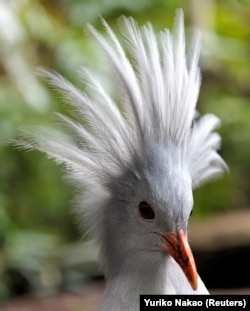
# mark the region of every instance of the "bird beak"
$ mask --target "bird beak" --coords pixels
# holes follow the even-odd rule
[[[198,277],[195,263],[193,255],[187,239],[187,236],[184,231],[180,229],[176,234],[173,232],[168,232],[167,236],[160,234],[160,235],[163,240],[163,246],[162,244],[163,249],[171,255],[179,265],[183,271],[187,278],[193,290],[196,290],[198,285]]]

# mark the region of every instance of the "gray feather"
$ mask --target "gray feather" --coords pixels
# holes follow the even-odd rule
[[[102,310],[123,310],[120,299],[121,293],[125,303],[131,306],[125,310],[134,310],[139,308],[138,296],[143,293],[194,293],[174,261],[163,255],[157,233],[174,232],[180,227],[186,232],[188,219],[193,205],[192,190],[208,180],[222,174],[227,167],[218,152],[221,141],[219,134],[213,131],[220,125],[220,120],[212,114],[201,116],[195,111],[200,88],[200,70],[198,64],[200,49],[200,37],[198,33],[194,34],[188,49],[186,47],[183,15],[182,11],[178,9],[172,33],[167,29],[157,35],[149,23],[140,28],[132,18],[122,17],[119,21],[122,43],[104,20],[102,20],[108,39],[104,38],[94,27],[88,25],[89,32],[108,60],[110,71],[112,89],[116,91],[116,96],[107,90],[96,76],[86,69],[80,71],[86,85],[85,91],[76,87],[57,73],[40,67],[39,72],[62,96],[69,108],[70,116],[56,115],[64,131],[39,127],[31,130],[27,129],[21,132],[17,145],[22,148],[41,150],[58,163],[65,165],[69,178],[83,194],[79,196],[78,213],[81,220],[85,216],[95,237],[101,246],[101,259],[108,282]],[[145,200],[152,204],[156,215],[154,221],[144,222],[138,213],[138,203]],[[199,280],[197,293],[207,293],[203,283]]]
[[[92,177],[100,182],[106,178],[119,175],[130,165],[134,158],[142,153],[144,149],[155,144],[170,145],[177,145],[180,150],[179,155],[183,160],[191,176],[194,187],[223,172],[226,166],[217,152],[220,146],[220,138],[218,134],[214,135],[213,130],[218,126],[219,120],[211,115],[195,118],[195,108],[200,86],[200,72],[198,64],[200,45],[199,35],[193,36],[187,57],[183,19],[183,13],[179,9],[172,34],[166,29],[158,37],[149,23],[140,29],[132,18],[121,18],[120,23],[121,32],[124,38],[127,54],[116,36],[103,19],[103,24],[110,39],[111,43],[90,25],[88,25],[89,31],[108,59],[116,78],[111,82],[113,89],[117,88],[122,97],[118,99],[123,106],[120,111],[112,96],[103,87],[101,82],[87,70],[81,71],[88,84],[87,93],[75,87],[57,73],[40,68],[39,73],[47,79],[49,83],[61,93],[65,101],[72,107],[73,119],[63,116],[59,116],[62,122],[71,134],[72,139],[66,140],[64,136],[42,130],[29,133],[23,133],[19,143],[22,147],[40,149],[56,160],[65,164],[67,168],[75,174],[76,170],[86,171],[88,178],[83,178],[84,174],[79,174],[80,178],[77,182],[88,184]]]

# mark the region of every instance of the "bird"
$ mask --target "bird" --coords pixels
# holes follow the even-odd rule
[[[91,234],[99,248],[100,263],[106,279],[106,285],[100,307],[100,311],[115,311],[120,310],[135,311],[139,310],[139,295],[144,294],[210,294],[198,274],[191,248],[188,239],[188,222],[194,206],[193,190],[210,180],[223,174],[227,167],[219,152],[221,145],[221,137],[216,130],[220,123],[220,119],[211,113],[200,115],[196,108],[201,84],[201,71],[199,65],[201,42],[199,31],[193,31],[190,40],[186,40],[183,9],[177,9],[172,30],[164,29],[157,33],[149,22],[141,26],[131,17],[123,17],[118,18],[119,35],[114,32],[105,20],[100,18],[105,30],[104,34],[88,23],[87,31],[104,57],[107,67],[105,77],[110,83],[104,82],[92,69],[80,68],[80,75],[84,86],[80,89],[55,71],[45,68],[38,68],[39,73],[53,89],[56,89],[67,104],[68,114],[55,113],[59,121],[56,128],[36,127],[31,130],[23,129],[18,140],[20,148],[40,150],[60,164],[64,165],[69,181],[73,183],[77,190],[75,213],[79,225],[86,221]]]

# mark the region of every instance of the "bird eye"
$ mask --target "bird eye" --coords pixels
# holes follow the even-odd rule
[[[149,204],[147,202],[143,201],[139,203],[139,211],[142,218],[147,219],[154,219],[155,215],[153,210]]]

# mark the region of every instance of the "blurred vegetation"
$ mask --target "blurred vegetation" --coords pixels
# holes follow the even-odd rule
[[[19,288],[11,286],[10,275],[20,273],[22,288],[29,277],[22,271],[37,271],[46,265],[48,256],[55,265],[58,259],[53,257],[59,247],[79,238],[69,206],[75,191],[63,180],[61,169],[39,152],[21,152],[13,148],[11,141],[15,139],[19,126],[26,124],[51,124],[52,111],[64,111],[60,101],[37,76],[35,71],[37,66],[45,66],[56,70],[75,83],[79,84],[77,73],[80,66],[88,66],[102,72],[102,62],[90,40],[83,32],[84,23],[90,22],[101,30],[100,15],[105,18],[112,27],[116,29],[116,20],[121,15],[132,15],[141,25],[149,20],[157,30],[172,26],[175,11],[179,6],[184,9],[187,27],[202,29],[203,43],[201,62],[203,81],[198,106],[202,113],[209,112],[214,113],[220,117],[222,121],[220,132],[223,138],[222,153],[230,168],[230,173],[223,178],[195,191],[195,215],[200,217],[212,213],[238,208],[249,208],[250,200],[249,178],[250,170],[250,121],[250,0],[235,1],[203,0],[137,0],[70,0],[0,0],[0,301],[20,292]]]

